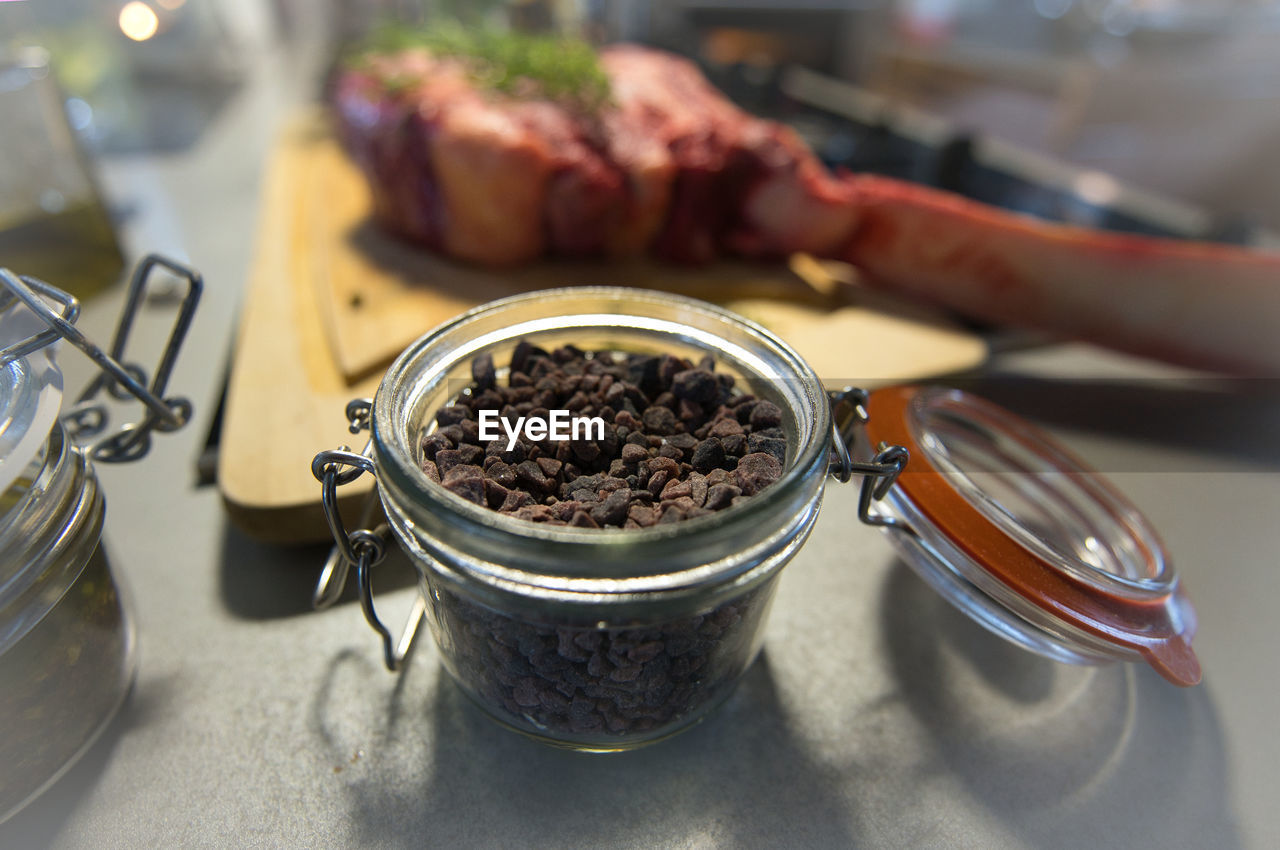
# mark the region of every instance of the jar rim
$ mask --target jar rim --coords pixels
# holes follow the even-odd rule
[[[387,371],[375,398],[371,419],[374,456],[383,501],[417,503],[436,515],[500,546],[527,543],[553,548],[572,559],[598,557],[601,573],[585,575],[565,565],[567,577],[608,579],[615,587],[620,579],[643,578],[649,588],[658,574],[670,575],[672,583],[687,583],[691,578],[678,564],[713,566],[705,557],[677,557],[691,542],[719,539],[723,545],[747,526],[756,526],[795,499],[796,493],[815,471],[826,474],[831,429],[828,399],[816,374],[792,348],[767,329],[724,308],[684,296],[624,287],[595,286],[540,290],[483,304],[434,329],[409,346]],[[472,503],[428,480],[417,465],[412,438],[420,422],[407,422],[417,399],[438,385],[447,369],[499,344],[512,343],[538,329],[559,330],[572,327],[646,331],[656,336],[673,332],[686,343],[729,354],[742,369],[748,343],[757,347],[752,378],[764,381],[780,377],[792,383],[791,393],[815,403],[792,410],[798,421],[795,450],[778,481],[751,498],[711,515],[642,529],[588,529],[529,522]],[[671,555],[674,568],[631,573],[617,563],[640,550]],[[494,319],[534,304],[541,316],[505,325]],[[730,343],[723,335],[729,329],[742,336],[742,343]],[[659,557],[649,557],[649,562],[669,563]],[[498,570],[509,577],[523,572]]]

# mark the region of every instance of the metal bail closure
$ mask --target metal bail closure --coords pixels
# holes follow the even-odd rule
[[[876,454],[868,461],[854,461],[849,450],[849,444],[856,440],[856,427],[866,423],[868,416],[866,407],[869,395],[865,390],[847,387],[829,395],[832,412],[832,446],[836,456],[831,460],[829,472],[842,483],[848,483],[855,472],[863,476],[859,498],[858,518],[865,524],[891,528],[910,534],[912,530],[899,519],[885,513],[871,511],[872,502],[885,497],[908,462],[909,452],[901,446],[880,444]]]
[[[1141,658],[1169,681],[1187,687],[1200,681],[1201,667],[1190,645],[1197,621],[1161,542],[1148,520],[1102,477],[1032,424],[976,396],[943,387],[892,387],[875,391],[866,398],[866,433],[869,444],[902,446],[911,456],[910,468],[900,472],[886,502],[919,536],[903,549],[913,567],[949,600],[991,630],[1044,655],[1078,663]]]
[[[116,328],[110,352],[104,351],[74,325],[80,309],[75,298],[38,279],[20,276],[0,267],[0,306],[12,299],[21,302],[47,329],[0,352],[1,365],[61,338],[83,351],[101,370],[63,417],[64,426],[77,442],[100,435],[106,428],[108,418],[106,406],[94,400],[103,391],[119,401],[134,397],[146,407],[141,420],[121,426],[92,444],[90,454],[95,462],[131,462],[149,453],[152,431],[173,432],[185,426],[193,414],[190,400],[164,394],[201,296],[204,281],[197,271],[170,259],[152,253],[143,259],[132,273],[126,304]],[[124,358],[132,327],[154,274],[160,268],[182,279],[187,286],[163,353],[149,384],[145,368]],[[50,301],[59,305],[58,311],[50,306]]]
[[[336,490],[338,486],[354,481],[366,472],[377,475],[372,459],[365,453],[355,453],[343,446],[338,449],[317,453],[312,464],[312,474],[322,483],[322,506],[336,544],[325,565],[313,596],[313,608],[322,609],[330,606],[339,598],[345,586],[351,565],[355,565],[361,608],[367,623],[381,637],[385,666],[392,672],[398,671],[411,651],[419,628],[425,616],[425,601],[420,593],[415,595],[415,600],[399,640],[395,640],[378,616],[374,607],[371,569],[382,561],[386,552],[386,524],[370,530],[364,528],[347,533],[338,509]],[[360,417],[353,412],[354,402],[347,408],[353,431],[359,431]],[[371,522],[373,511],[368,509],[361,523]],[[370,403],[363,401],[366,414]]]

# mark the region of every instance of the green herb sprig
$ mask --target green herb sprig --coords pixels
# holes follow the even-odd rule
[[[379,53],[390,53],[417,47],[425,48],[438,56],[457,57],[468,62],[478,85],[514,96],[538,96],[589,111],[596,111],[610,101],[610,85],[594,49],[583,40],[485,28],[470,28],[452,22],[425,28],[391,24],[379,27],[356,53],[357,59]]]

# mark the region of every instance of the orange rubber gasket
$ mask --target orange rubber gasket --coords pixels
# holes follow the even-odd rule
[[[1200,666],[1185,636],[1178,631],[1169,610],[1175,599],[1185,605],[1185,594],[1177,583],[1173,591],[1148,600],[1128,599],[1087,585],[1071,577],[1011,538],[975,507],[932,464],[913,435],[908,423],[909,407],[921,390],[920,386],[887,387],[871,393],[868,406],[867,436],[873,446],[883,443],[905,447],[911,457],[894,485],[949,541],[998,580],[1039,607],[1070,624],[1113,643],[1137,650],[1156,670],[1175,684],[1190,685],[1200,681]],[[1078,464],[1071,453],[1030,423],[1019,422],[1026,432]],[[1098,476],[1081,462],[1079,471]]]

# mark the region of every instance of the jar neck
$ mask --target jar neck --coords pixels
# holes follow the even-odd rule
[[[59,601],[83,570],[98,543],[101,533],[104,503],[95,473],[87,458],[69,442],[60,424],[56,422],[44,447],[29,471],[0,497],[0,594],[0,653],[19,639]]]

